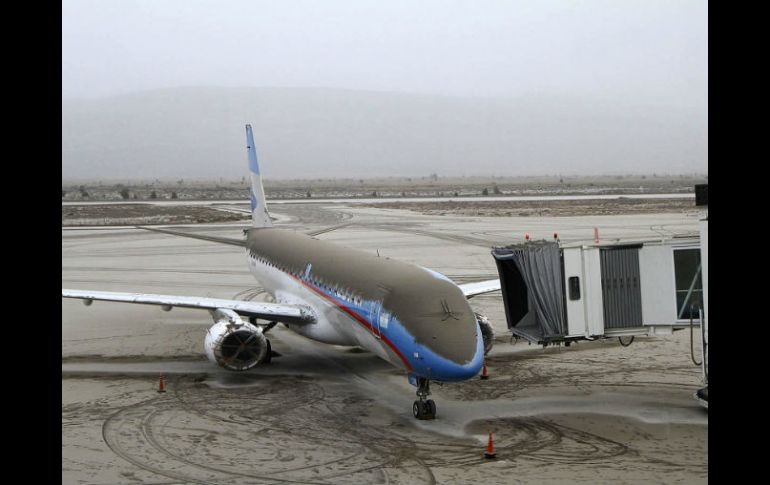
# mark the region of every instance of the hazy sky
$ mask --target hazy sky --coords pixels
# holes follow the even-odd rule
[[[100,97],[148,89],[182,86],[228,86],[327,87],[469,96],[514,96],[531,93],[567,93],[571,95],[599,95],[607,99],[628,98],[651,104],[705,105],[707,94],[707,2],[682,0],[506,1],[349,0],[345,1],[253,0],[62,0],[62,97]]]
[[[364,176],[439,174],[665,173],[708,172],[707,2],[683,0],[465,0],[63,0],[62,31],[62,177],[233,177],[243,172],[243,123],[252,123],[268,177]]]

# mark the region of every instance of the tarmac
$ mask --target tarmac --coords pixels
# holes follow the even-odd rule
[[[473,297],[471,306],[488,316],[498,336],[487,361],[491,379],[431,386],[438,409],[436,421],[416,421],[411,410],[415,390],[400,372],[366,351],[312,342],[278,325],[267,335],[279,355],[271,363],[243,373],[226,372],[209,363],[203,355],[203,338],[212,321],[206,312],[178,308],[166,313],[158,307],[99,302],[87,307],[75,300],[62,300],[62,482],[91,484],[174,483],[294,484],[579,483],[707,483],[708,412],[691,396],[702,384],[701,370],[690,361],[689,333],[685,331],[668,336],[637,338],[629,348],[613,339],[543,349],[510,339],[500,293]],[[323,239],[440,271],[459,283],[498,277],[490,246],[522,242],[526,232],[533,239],[551,239],[556,231],[563,241],[593,240],[595,226],[603,240],[646,238],[697,233],[695,213],[559,217],[459,217],[329,202],[313,204],[283,204],[273,209],[281,226],[304,231],[350,222],[348,226],[317,236]],[[115,291],[134,291],[229,298],[262,298],[263,290],[248,272],[244,255],[238,248],[128,228],[62,230],[62,287]],[[229,225],[199,227],[198,232],[239,238],[240,228]],[[494,433],[496,460],[483,460],[489,431]],[[157,393],[158,373],[164,372],[167,392]]]

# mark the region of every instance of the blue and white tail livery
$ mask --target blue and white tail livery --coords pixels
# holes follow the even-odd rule
[[[247,146],[250,173],[251,187],[250,200],[251,198],[252,227],[272,227],[272,222],[267,209],[264,190],[262,183],[251,125],[246,124]]]

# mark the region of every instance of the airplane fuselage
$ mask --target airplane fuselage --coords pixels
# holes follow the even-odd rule
[[[382,257],[316,239],[294,231],[271,228],[252,228],[247,233],[246,250],[251,272],[279,303],[304,305],[316,312],[317,322],[305,325],[286,325],[292,330],[311,339],[331,344],[359,346],[413,375],[439,381],[455,381],[467,379],[479,373],[483,360],[483,339],[476,318],[460,288],[443,275],[419,266]]]

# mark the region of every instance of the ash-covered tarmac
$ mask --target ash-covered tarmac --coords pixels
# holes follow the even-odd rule
[[[179,309],[166,313],[156,307],[98,302],[87,308],[77,301],[62,300],[62,483],[156,483],[331,484],[388,483],[399,484],[466,483],[707,483],[708,415],[691,396],[701,386],[701,370],[690,362],[689,333],[683,330],[669,337],[639,338],[627,349],[612,341],[585,342],[566,348],[543,349],[522,343],[510,344],[500,294],[475,297],[471,306],[488,316],[497,331],[497,343],[488,358],[492,378],[431,387],[439,409],[436,421],[416,421],[410,412],[415,390],[401,373],[368,352],[311,342],[279,326],[268,334],[280,357],[247,373],[225,372],[206,361],[201,350],[205,331],[212,323],[207,312]],[[596,225],[603,239],[651,237],[697,231],[696,214],[658,214],[592,217],[494,217],[423,216],[412,211],[328,204],[274,206],[283,226],[306,230],[347,222],[357,223],[317,237],[435,269],[460,282],[497,277],[489,246],[520,242],[527,231],[534,239],[549,238],[557,231],[562,240],[591,240]],[[244,255],[237,248],[131,229],[62,230],[62,287],[261,299],[260,288],[248,272]],[[498,461],[485,461],[482,457],[488,431],[494,432]],[[167,394],[156,393],[159,372],[166,374]],[[231,226],[210,233],[238,238],[239,230]]]

